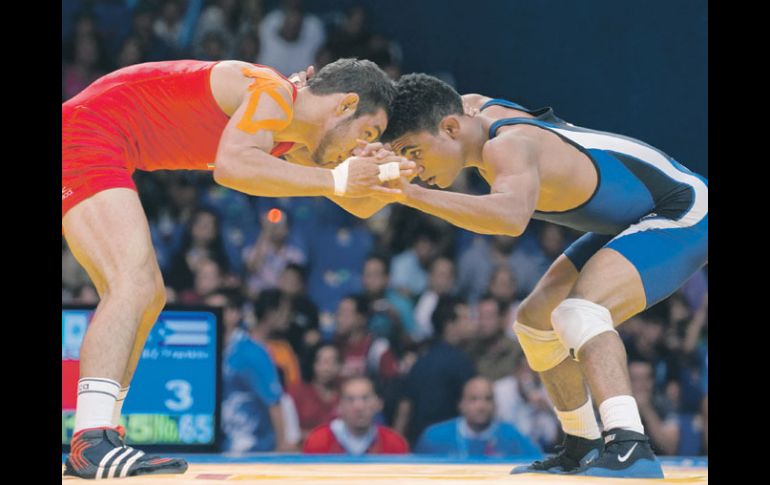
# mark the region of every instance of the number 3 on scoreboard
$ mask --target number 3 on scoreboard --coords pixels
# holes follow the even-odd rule
[[[171,391],[176,399],[166,399],[164,403],[169,410],[179,412],[189,409],[193,403],[193,398],[191,393],[192,387],[189,381],[178,379],[168,381],[165,386],[167,390]]]

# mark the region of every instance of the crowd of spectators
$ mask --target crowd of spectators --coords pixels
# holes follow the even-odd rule
[[[312,64],[319,68],[341,57],[367,58],[377,63],[395,79],[400,75],[401,51],[398,44],[371,29],[369,14],[362,6],[355,5],[347,10],[316,14],[309,12],[301,0],[63,0],[62,5],[62,101],[69,99],[100,76],[116,69],[138,63],[177,59],[225,60],[234,59],[271,66],[283,74],[288,75]]]

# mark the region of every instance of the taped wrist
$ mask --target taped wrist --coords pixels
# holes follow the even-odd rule
[[[347,190],[348,175],[349,169],[350,159],[346,159],[346,160],[338,165],[338,166],[331,170],[333,175],[334,183],[334,195],[340,196],[344,196]]]

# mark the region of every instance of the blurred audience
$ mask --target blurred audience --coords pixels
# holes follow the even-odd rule
[[[254,305],[254,312],[256,319],[256,324],[253,329],[252,336],[266,346],[275,364],[282,373],[287,386],[291,386],[301,381],[301,374],[298,357],[285,337],[289,327],[290,302],[282,297],[280,290],[274,289],[269,289],[260,293]]]
[[[459,407],[462,416],[431,425],[423,432],[415,447],[415,454],[434,454],[459,458],[491,456],[504,457],[523,456],[539,458],[541,454],[539,447],[529,438],[525,436],[511,424],[494,419],[495,405],[492,383],[484,377],[474,377],[464,385]]]
[[[500,420],[511,424],[531,439],[547,452],[553,452],[561,439],[561,428],[545,388],[536,372],[532,371],[525,359],[520,359],[512,374],[494,381],[493,385],[496,404],[496,415]]]
[[[516,339],[515,334],[513,331],[513,325],[516,320],[516,313],[521,302],[517,297],[518,292],[518,288],[514,273],[507,265],[499,265],[493,271],[490,282],[488,291],[502,306],[504,310],[503,315],[505,333],[511,338]]]
[[[350,295],[340,300],[336,316],[336,344],[340,352],[343,363],[341,373],[342,378],[370,375],[385,379],[392,378],[398,375],[398,362],[390,349],[387,339],[377,338],[367,331],[368,309],[367,301],[361,295]]]
[[[428,269],[433,261],[438,255],[438,232],[429,226],[425,226],[416,234],[411,248],[395,256],[391,263],[391,273],[390,286],[408,298],[413,298],[425,291],[428,283]]]
[[[260,43],[259,64],[271,66],[286,76],[303,69],[313,64],[316,52],[325,41],[326,35],[323,24],[319,18],[306,12],[303,7],[301,0],[283,0],[281,8],[274,10],[266,15],[259,25]]]
[[[433,333],[435,337],[425,353],[419,357],[411,368],[403,386],[402,394],[393,427],[412,443],[425,428],[431,424],[456,416],[458,403],[463,385],[475,374],[474,364],[468,356],[461,350],[460,345],[472,337],[475,328],[470,316],[468,305],[460,299],[449,296],[441,296],[432,315]]]
[[[164,273],[164,279],[166,283],[180,293],[186,290],[194,290],[196,277],[204,261],[216,264],[221,275],[229,270],[229,264],[219,226],[219,217],[213,210],[205,208],[199,208],[194,213],[189,224],[185,229],[178,247],[169,256],[169,261]]]
[[[414,311],[412,302],[402,295],[388,287],[390,275],[389,261],[386,257],[375,254],[370,256],[366,259],[362,272],[362,278],[363,292],[369,302],[369,311],[371,316],[368,323],[369,330],[378,337],[392,338],[394,334],[400,336],[401,331],[407,333],[410,338],[414,339],[418,334],[413,315]]]
[[[664,393],[656,392],[654,382],[654,370],[651,362],[642,360],[634,360],[629,362],[629,374],[631,381],[632,393],[637,403],[645,432],[650,438],[652,446],[662,454],[675,454],[678,446],[679,434],[678,417],[676,413],[676,404],[671,400],[672,395],[668,392]]]
[[[243,260],[247,274],[245,283],[247,287],[248,295],[253,298],[263,289],[277,286],[281,273],[288,264],[305,264],[306,256],[302,250],[289,242],[289,223],[287,214],[279,209],[272,209],[261,217],[260,221],[262,229],[256,242],[244,248],[243,253]]]
[[[313,361],[312,350],[321,340],[319,329],[319,319],[317,306],[307,295],[305,291],[306,268],[290,262],[284,269],[279,279],[278,286],[282,299],[288,302],[290,307],[289,326],[285,335],[292,348],[299,358],[303,376],[307,377],[312,369]]]
[[[288,391],[294,400],[297,409],[303,441],[311,431],[321,425],[327,424],[336,416],[339,399],[339,384],[338,380],[341,367],[341,361],[339,352],[336,347],[330,344],[322,344],[315,349],[313,369],[310,382],[302,380],[290,387]]]
[[[229,342],[235,330],[244,326],[243,317],[243,309],[244,299],[239,291],[235,289],[221,289],[210,294],[204,299],[203,304],[210,306],[222,308],[223,337],[223,341],[225,345]]]
[[[414,310],[414,316],[417,326],[414,337],[417,342],[422,341],[433,335],[433,327],[431,323],[431,319],[439,299],[443,296],[448,296],[452,294],[454,290],[455,276],[455,269],[453,261],[445,257],[439,257],[431,264],[430,269],[428,286],[424,292],[417,298]]]
[[[338,410],[339,416],[326,425],[319,426],[309,434],[303,448],[303,452],[313,454],[346,454],[353,455],[376,454],[406,454],[409,450],[406,440],[395,431],[385,426],[375,424],[374,417],[382,408],[382,403],[375,391],[375,387],[371,380],[365,377],[356,377],[346,380],[342,385]]]
[[[64,63],[62,70],[62,101],[68,100],[83,90],[98,78],[107,73],[99,40],[95,34],[81,34],[74,39],[72,60]]]
[[[493,381],[509,375],[513,372],[519,361],[523,359],[523,352],[519,343],[506,335],[506,322],[504,318],[506,314],[506,310],[500,302],[487,292],[478,302],[476,307],[478,315],[478,331],[475,338],[467,344],[465,348],[475,363],[479,374]]]
[[[285,441],[283,415],[280,403],[283,392],[277,370],[263,341],[263,331],[253,327],[246,329],[235,328],[224,351],[222,369],[222,403],[221,408],[222,430],[224,435],[223,450],[230,452],[283,451],[291,448]]]
[[[513,273],[518,284],[518,296],[521,297],[531,292],[537,282],[549,267],[550,262],[542,249],[526,240],[526,235],[516,238],[506,236],[476,237],[471,246],[461,255],[458,266],[458,291],[467,296],[470,302],[474,302],[485,292],[495,268],[500,265],[507,265]]]

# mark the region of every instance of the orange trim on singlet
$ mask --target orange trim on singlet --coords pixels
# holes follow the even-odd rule
[[[245,67],[241,70],[245,76],[255,80],[247,87],[251,94],[247,108],[243,116],[237,124],[236,127],[249,134],[255,134],[258,130],[279,131],[284,129],[291,123],[293,116],[293,108],[278,91],[278,87],[284,89],[294,98],[294,91],[288,87],[284,79],[276,78],[274,74]],[[263,92],[275,101],[286,115],[286,119],[272,118],[268,119],[252,120]]]

